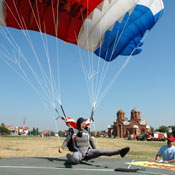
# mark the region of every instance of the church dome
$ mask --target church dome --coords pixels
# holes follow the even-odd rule
[[[136,129],[140,128],[136,125],[132,125],[134,126],[132,128]]]
[[[119,112],[117,113],[123,113],[125,112],[121,109],[117,111]]]
[[[134,110],[133,108],[131,112],[140,112],[137,108],[134,108]]]
[[[145,126],[147,127],[145,128],[150,129],[150,126],[148,125]]]

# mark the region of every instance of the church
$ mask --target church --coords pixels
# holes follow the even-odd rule
[[[131,110],[131,114],[130,119],[129,121],[126,117],[125,119],[125,113],[123,110],[119,110],[117,113],[116,117],[116,121],[113,125],[109,125],[108,128],[108,135],[109,137],[113,137],[126,138],[127,137],[131,139],[136,139],[136,135],[137,136],[143,133],[150,132],[151,132],[151,129],[147,124],[146,120],[141,120],[141,112],[137,109],[135,108]]]

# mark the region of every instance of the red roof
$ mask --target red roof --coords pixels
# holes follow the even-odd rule
[[[43,129],[42,134],[47,135],[47,134],[51,135],[51,130],[44,130]]]
[[[18,129],[22,129],[26,130],[30,129],[26,126],[18,126]]]
[[[14,127],[12,126],[5,126],[5,128],[9,130],[13,130]]]

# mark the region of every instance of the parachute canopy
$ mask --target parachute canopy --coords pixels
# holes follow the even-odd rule
[[[78,0],[26,0],[0,0],[0,23],[7,26],[25,30],[33,30],[38,31],[55,36],[63,40],[77,45],[85,49],[94,53],[107,61],[111,61],[120,55],[134,55],[140,53],[141,51],[142,39],[146,31],[151,29],[160,17],[164,8],[162,0]]]

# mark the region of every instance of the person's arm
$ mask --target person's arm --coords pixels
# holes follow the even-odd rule
[[[90,134],[89,142],[92,148],[92,149],[96,149],[96,147],[92,138]]]
[[[160,156],[157,154],[155,158],[155,161],[158,162],[160,161]]]
[[[155,158],[155,161],[158,162],[160,161],[160,157],[162,156],[163,151],[163,147],[161,147],[157,154]]]
[[[172,159],[167,162],[163,162],[166,163],[174,163],[175,161],[175,159]]]
[[[92,149],[96,149],[96,147],[93,140],[91,136],[90,128],[88,127],[87,127],[84,129],[88,132],[89,138],[89,143],[92,148]]]
[[[61,147],[60,145],[58,152],[59,150],[59,153],[62,153],[64,149],[67,145],[71,139],[72,135],[70,132],[69,132],[66,137],[66,138],[63,143]]]

